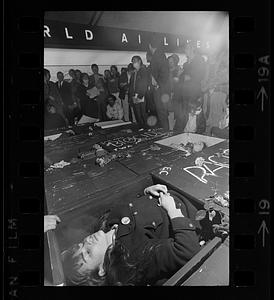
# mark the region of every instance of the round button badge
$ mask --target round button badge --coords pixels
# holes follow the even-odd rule
[[[130,222],[130,218],[128,217],[124,217],[121,219],[121,223],[125,225],[129,224]]]

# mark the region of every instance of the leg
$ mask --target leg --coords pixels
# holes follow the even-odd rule
[[[125,95],[125,99],[121,101],[123,102],[122,103],[124,114],[124,119],[125,121],[129,121],[129,108],[128,99],[128,95]]]
[[[163,103],[161,97],[161,93],[159,89],[154,91],[154,97],[158,119],[159,122],[161,127],[165,130],[169,130],[168,112],[168,108],[166,103]]]

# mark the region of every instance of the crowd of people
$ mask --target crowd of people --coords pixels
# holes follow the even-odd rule
[[[92,76],[77,70],[69,69],[70,81],[65,80],[62,72],[57,73],[57,82],[50,81],[50,72],[44,68],[45,130],[73,125],[79,121],[83,115],[89,117],[90,122],[113,120],[130,121],[136,123],[142,128],[158,126],[166,130],[175,130],[179,132],[189,132],[216,136],[228,139],[229,114],[228,61],[228,50],[223,50],[208,57],[207,62],[194,46],[189,43],[186,47],[185,52],[187,59],[183,66],[179,66],[179,56],[175,53],[167,58],[157,39],[151,39],[146,56],[147,64],[146,66],[139,55],[133,56],[131,62],[119,72],[117,66],[112,65],[109,70],[105,70],[104,74],[100,74],[98,64],[91,64]],[[170,129],[169,116],[170,111],[174,113],[174,127]]]

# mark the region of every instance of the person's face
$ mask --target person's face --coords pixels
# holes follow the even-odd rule
[[[115,233],[118,226],[114,226],[109,232],[105,233],[101,230],[100,230],[93,234],[86,237],[82,242],[78,244],[79,249],[74,253],[74,257],[80,255],[80,261],[82,265],[79,271],[80,273],[84,273],[101,267],[104,261],[104,257],[107,250],[110,245],[114,245],[115,241]]]
[[[104,74],[106,78],[110,78],[111,73],[110,75],[110,73],[111,72],[106,70],[104,73]]]
[[[89,78],[86,76],[84,76],[83,79],[83,83],[87,85],[89,82]]]
[[[97,67],[92,67],[92,71],[94,74],[98,74],[99,71]]]
[[[135,58],[132,60],[133,66],[136,70],[139,70],[140,68],[140,63],[141,65],[140,61]]]
[[[58,73],[57,76],[58,81],[60,82],[64,80],[64,75],[62,73]]]

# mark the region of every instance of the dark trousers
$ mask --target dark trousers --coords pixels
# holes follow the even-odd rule
[[[141,102],[143,103],[133,104],[133,108],[135,116],[137,123],[140,127],[146,127],[147,125],[146,121],[147,119],[146,110],[146,106],[145,102]]]
[[[167,131],[169,130],[168,111],[168,103],[163,103],[161,98],[162,94],[160,88],[156,89],[155,88],[153,94],[154,96],[154,101],[158,118],[158,123],[160,127]]]

